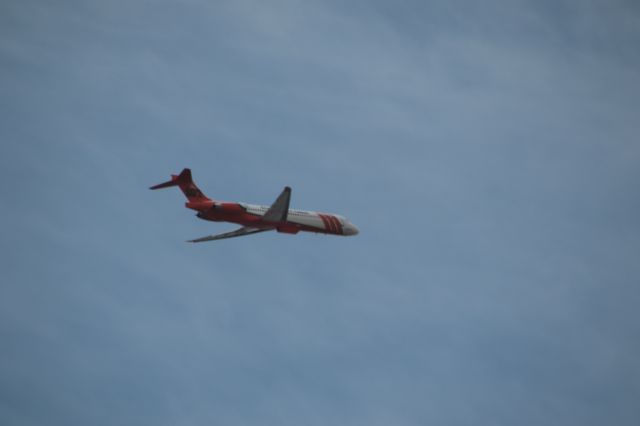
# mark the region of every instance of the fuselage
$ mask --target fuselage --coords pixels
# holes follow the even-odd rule
[[[247,227],[258,228],[273,228],[274,224],[263,220],[263,216],[268,211],[269,206],[251,204],[239,202],[225,202],[208,200],[196,203],[190,202],[186,203],[185,207],[198,211],[197,216],[203,220],[233,222]],[[359,234],[357,227],[341,215],[294,209],[289,209],[286,220],[278,223],[276,227],[277,231],[294,234],[300,231],[347,236]]]

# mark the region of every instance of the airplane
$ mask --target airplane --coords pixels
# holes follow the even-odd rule
[[[179,175],[171,175],[171,180],[150,187],[151,190],[178,186],[188,199],[184,207],[197,211],[196,216],[200,219],[217,222],[229,222],[240,224],[240,228],[233,231],[203,237],[186,241],[196,243],[238,237],[273,230],[281,233],[296,234],[301,231],[335,235],[350,236],[359,234],[358,228],[341,215],[301,210],[290,209],[291,188],[287,185],[271,206],[256,205],[239,202],[225,202],[211,199],[204,195],[194,182],[189,168],[185,168]]]

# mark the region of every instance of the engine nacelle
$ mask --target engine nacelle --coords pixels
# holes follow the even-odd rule
[[[199,200],[195,201],[190,201],[186,203],[185,202],[185,207],[195,210],[200,211],[205,211],[209,209],[214,205],[213,201],[209,200]]]
[[[245,212],[245,209],[241,205],[237,203],[225,202],[215,202],[212,207],[214,209],[218,212],[232,214],[237,214]]]

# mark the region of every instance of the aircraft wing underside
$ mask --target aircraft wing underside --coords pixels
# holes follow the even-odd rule
[[[263,221],[272,222],[283,222],[287,220],[291,194],[291,189],[288,187],[285,188],[276,200],[270,207],[263,216]],[[196,243],[230,238],[242,236],[272,230],[276,227],[262,228],[242,227],[238,229],[230,232],[203,237],[187,241]]]
[[[242,227],[236,230],[224,233],[213,235],[203,237],[187,241],[195,243],[210,241],[230,238],[248,235],[261,232],[268,231],[272,230],[274,228],[269,228],[265,229],[259,228]]]

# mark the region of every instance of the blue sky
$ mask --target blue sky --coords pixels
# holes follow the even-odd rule
[[[633,1],[269,1],[5,1],[0,7],[0,216],[2,220],[0,306],[0,423],[10,425],[199,425],[203,424],[262,425],[514,425],[636,425],[640,419],[640,262],[639,182],[640,10]],[[189,166],[202,190],[213,198],[270,204],[286,184],[293,187],[292,207],[345,214],[362,232],[354,238],[269,233],[193,246],[184,240],[234,228],[195,219],[177,190],[153,192],[146,188]]]

